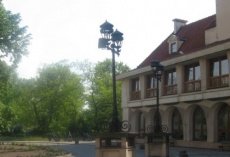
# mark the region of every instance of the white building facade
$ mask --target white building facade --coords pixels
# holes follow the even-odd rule
[[[217,150],[220,140],[230,140],[230,80],[229,82],[230,67],[230,0],[216,0],[216,15],[214,15],[186,25],[187,21],[179,19],[174,19],[174,32],[167,38],[135,69],[127,73],[117,76],[117,80],[122,81],[122,102],[123,120],[130,120],[132,132],[146,133],[148,125],[153,125],[156,111],[156,87],[150,65],[151,61],[156,60],[160,61],[165,68],[160,84],[160,111],[161,121],[163,125],[167,125],[170,133],[174,133],[175,145],[178,146],[206,148],[213,148]],[[136,140],[139,142],[144,142],[141,136]]]

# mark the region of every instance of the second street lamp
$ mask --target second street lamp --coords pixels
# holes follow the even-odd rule
[[[157,61],[152,61],[151,63],[151,67],[153,72],[153,76],[156,80],[156,103],[157,109],[155,119],[156,117],[155,123],[156,123],[154,127],[154,132],[157,133],[162,132],[162,128],[160,116],[159,107],[159,81],[161,81],[162,72],[164,71],[164,66],[159,63],[161,62]]]
[[[119,32],[118,30],[114,31],[113,29],[113,25],[106,21],[106,22],[101,25],[100,28],[101,28],[100,32],[102,36],[103,37],[99,39],[98,48],[107,49],[107,50],[111,50],[112,54],[112,73],[113,91],[113,115],[111,123],[109,127],[109,131],[112,132],[117,132],[121,131],[121,123],[118,118],[117,100],[116,97],[116,91],[115,66],[115,54],[117,54],[119,56],[121,49],[123,38],[123,33]]]

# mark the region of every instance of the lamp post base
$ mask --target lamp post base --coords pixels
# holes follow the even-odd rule
[[[135,138],[136,134],[126,133],[102,133],[100,134],[96,134],[94,135],[95,139],[96,149],[96,157],[113,157],[117,156],[122,157],[135,157]]]
[[[156,156],[165,157],[169,157],[169,134],[161,133],[154,134],[150,133],[151,134],[146,134],[145,139],[145,157],[151,157]]]

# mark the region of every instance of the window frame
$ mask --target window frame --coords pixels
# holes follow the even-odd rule
[[[218,120],[218,141],[225,140],[229,140],[230,138],[230,106],[226,104],[223,104],[220,108],[218,112],[217,118]],[[228,117],[223,117],[226,116]],[[223,119],[226,118],[228,119]],[[223,123],[222,125],[220,124]]]
[[[193,140],[196,141],[207,141],[207,124],[206,120],[205,113],[201,107],[199,106],[197,106],[194,111],[193,116]],[[196,133],[199,133],[200,134],[200,138],[198,138],[196,137]],[[200,128],[195,127],[198,125],[200,125]],[[196,118],[198,117],[199,119],[199,120],[198,122]],[[200,119],[199,117],[197,116],[200,116]]]
[[[174,139],[181,140],[183,140],[183,122],[180,112],[177,108],[175,108],[172,115],[172,122],[171,120],[172,124],[172,131],[173,135],[172,135]],[[177,121],[179,119],[178,129],[175,128],[175,120],[177,117]]]
[[[156,97],[156,79],[155,79],[153,74],[150,74],[146,76],[146,84],[145,93],[145,97],[148,98]]]
[[[208,76],[213,77],[215,77],[214,73],[213,69],[214,71],[214,63],[218,63],[218,75],[215,76],[221,76],[226,74],[223,74],[222,75],[222,71],[223,67],[222,69],[222,63],[221,65],[222,61],[227,61],[228,63],[228,59],[227,56],[221,56],[223,57],[219,57],[214,59],[210,59],[210,75]],[[229,70],[228,73],[227,74],[229,74]]]
[[[173,54],[177,52],[177,42],[173,42],[171,43],[170,44],[170,48],[171,54]]]
[[[210,70],[209,70],[208,87],[210,89],[217,88],[228,87],[229,85],[229,64],[227,56],[222,56],[214,59],[210,59],[209,62]],[[227,64],[227,68],[225,68],[221,67],[223,66],[222,62],[223,64],[226,60]],[[223,70],[221,69],[228,69],[227,73],[224,73],[223,75]],[[216,73],[215,71],[216,68]]]
[[[176,69],[174,68],[169,70],[168,70],[164,72],[165,79],[164,80],[164,95],[170,95],[177,94],[177,76]],[[175,79],[174,77],[175,75]]]
[[[184,69],[185,73],[184,78],[185,79],[184,86],[184,92],[187,93],[185,92],[190,92],[201,91],[201,69],[199,63],[193,63],[195,64],[186,65],[185,67],[185,71]],[[190,71],[192,68],[192,77],[190,77]],[[199,73],[197,77],[197,68],[199,68],[198,74]]]
[[[140,80],[138,76],[137,78],[135,78],[131,79],[131,99],[129,100],[136,100],[140,99]]]

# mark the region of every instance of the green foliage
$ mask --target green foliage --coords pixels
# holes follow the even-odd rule
[[[38,135],[44,135],[48,132],[63,132],[70,131],[76,135],[80,135],[87,132],[102,130],[102,126],[107,124],[111,121],[112,113],[112,104],[113,100],[112,91],[112,83],[111,60],[107,60],[100,62],[94,66],[88,62],[78,62],[74,63],[60,62],[53,64],[47,65],[40,69],[36,78],[28,79],[21,79],[17,77],[13,69],[5,64],[4,62],[0,62],[1,72],[3,74],[2,80],[6,80],[0,82],[5,87],[1,89],[2,92],[0,104],[0,134],[5,135],[20,134],[25,132],[35,133]],[[121,112],[121,83],[117,81],[117,100],[119,116]],[[121,63],[117,63],[117,74],[128,71],[130,69]]]
[[[92,121],[91,122],[92,130],[96,131],[100,131],[103,129],[104,125],[108,125],[111,120],[112,116],[113,91],[112,84],[112,61],[109,59],[107,59],[102,62],[100,62],[95,66],[94,70],[94,74],[91,78],[90,92],[88,98],[88,103],[90,115],[91,116],[87,119]],[[117,81],[116,84],[116,88],[118,112],[121,118],[121,83]],[[122,63],[116,63],[116,74],[120,74],[129,71],[129,70],[128,66],[127,66]]]
[[[5,10],[1,0],[0,1],[0,116],[0,134],[9,134],[14,124],[17,120],[17,115],[14,106],[17,102],[16,100],[18,96],[19,96],[15,87],[16,87],[17,81],[16,83],[17,78],[15,72],[15,68],[19,62],[22,56],[27,54],[27,48],[29,44],[30,34],[27,34],[27,27],[20,27],[21,18],[19,14],[13,14],[9,11]],[[6,62],[11,62],[12,64],[10,67]]]
[[[12,74],[12,68],[7,65],[4,61],[0,61],[0,101],[5,102],[6,100],[7,95],[8,93],[7,91],[9,86],[11,74]]]
[[[0,104],[0,116],[1,114],[0,119],[0,134],[3,135],[9,135],[10,131],[11,128],[13,124],[11,124],[15,121],[16,117],[15,111],[10,107],[6,106],[1,103]]]
[[[17,119],[16,111],[12,104],[16,103],[15,102],[15,99],[17,96],[15,88],[15,77],[14,69],[6,64],[4,61],[0,61],[0,116],[0,134],[4,134],[5,135],[10,133],[12,126],[13,128],[14,123]]]
[[[0,1],[0,134],[22,133],[29,130],[43,134],[49,131],[56,132],[68,131],[80,133],[94,131],[100,131],[102,125],[106,125],[111,121],[112,115],[112,104],[113,100],[112,85],[112,62],[109,58],[102,62],[98,62],[95,66],[91,63],[87,62],[76,62],[70,64],[64,61],[57,63],[45,66],[39,70],[37,78],[27,79],[21,79],[17,77],[15,69],[22,56],[28,53],[27,48],[32,35],[27,33],[27,27],[20,27],[21,18],[19,14],[13,14],[9,11],[6,11],[1,0]],[[121,83],[117,81],[117,101],[119,116],[121,116]],[[129,71],[129,67],[121,63],[116,63],[116,74],[120,74]],[[6,60],[9,60],[13,63],[12,66],[7,65]]]
[[[12,62],[15,67],[20,60],[22,56],[27,54],[28,53],[27,48],[29,44],[30,38],[31,40],[31,35],[27,33],[27,27],[20,27],[20,25],[21,19],[19,14],[13,14],[9,11],[6,11],[1,1],[0,2],[0,59],[7,58]]]
[[[68,124],[72,121],[76,122],[78,114],[79,114],[84,103],[84,88],[82,84],[79,76],[71,71],[69,65],[61,63],[55,63],[57,64],[48,65],[39,71],[39,75],[34,82],[34,86],[29,94],[31,94],[27,98],[27,103],[35,118],[39,131],[44,133],[50,131],[61,131],[68,126]]]

